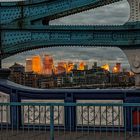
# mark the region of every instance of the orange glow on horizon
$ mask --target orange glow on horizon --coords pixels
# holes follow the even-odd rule
[[[118,71],[117,67],[115,65],[113,68],[113,73],[117,73]]]
[[[119,73],[121,70],[121,63],[115,63],[117,64],[113,67],[112,72],[115,73]]]
[[[105,70],[110,71],[110,67],[109,64],[106,64],[100,67],[103,68]]]
[[[85,68],[85,63],[83,62],[82,61],[79,65],[78,70],[84,70]]]
[[[80,62],[78,67],[77,69],[77,64],[75,69],[75,63],[74,63],[70,61],[69,62],[67,61],[62,61],[58,62],[57,66],[54,65],[54,61],[52,56],[50,55],[43,55],[42,59],[39,55],[35,55],[35,56],[30,57],[32,58],[27,58],[26,61],[26,72],[33,72],[38,74],[49,75],[65,73],[69,73],[72,72],[73,69],[84,71],[82,70],[88,70],[88,67],[84,61]],[[116,63],[116,64],[111,70],[109,64],[105,64],[100,67],[101,68],[107,71],[112,71],[113,73],[117,73],[121,72],[121,63]],[[130,72],[130,75],[132,75],[134,74]]]

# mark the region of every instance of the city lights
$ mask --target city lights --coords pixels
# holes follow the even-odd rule
[[[33,72],[38,74],[51,75],[54,73],[55,74],[60,74],[65,72],[66,73],[70,73],[76,66],[77,68],[77,64],[73,63],[75,62],[70,61],[66,62],[67,61],[62,61],[58,62],[56,66],[55,66],[53,57],[50,55],[46,55],[46,54],[41,58],[42,57],[38,55],[36,56],[32,56],[31,58],[27,58],[26,61],[26,72]],[[85,62],[80,62],[77,69],[80,70],[85,70],[87,66]]]
[[[34,56],[30,57],[32,58],[27,58],[26,61],[26,72],[33,72],[39,74],[50,75],[54,74],[69,73],[74,69],[80,70],[81,71],[86,70],[88,69],[88,65],[83,61],[79,61],[78,63],[80,64],[75,63],[71,61],[58,61],[58,62],[55,66],[55,63],[54,58],[50,55],[46,54],[42,56],[42,57],[38,55]],[[111,66],[109,64],[105,64],[101,66],[101,68],[107,71],[113,71],[111,72],[116,73],[121,72],[121,63],[116,63],[116,64],[111,70]],[[97,63],[95,61],[94,63],[94,67],[97,67]]]

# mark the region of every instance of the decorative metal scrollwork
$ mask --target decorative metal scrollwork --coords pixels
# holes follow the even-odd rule
[[[84,108],[79,110],[80,117],[80,121],[81,119],[82,123],[86,125],[86,124],[93,125],[93,124],[96,125],[112,125],[117,123],[115,122],[119,122],[120,116],[118,109],[118,107],[109,107],[111,106],[103,107],[95,107],[91,106],[89,107],[82,107]]]
[[[24,123],[39,124],[37,123],[45,124],[49,124],[50,122],[50,107],[48,106],[24,106],[23,110],[24,114]],[[64,114],[63,113],[64,109],[63,107],[59,107],[59,108],[56,106],[54,106],[54,121],[56,124],[60,123],[58,124],[62,124],[62,119]]]

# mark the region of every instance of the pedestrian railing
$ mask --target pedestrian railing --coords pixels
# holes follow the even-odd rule
[[[10,102],[12,103],[0,103],[0,140],[85,140],[89,139],[104,140],[112,140],[125,139],[123,140],[132,139],[140,139],[140,103],[80,103],[16,103]]]

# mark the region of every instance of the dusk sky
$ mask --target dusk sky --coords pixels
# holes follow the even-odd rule
[[[98,62],[99,66],[100,65],[104,63],[108,63],[113,64],[117,62],[122,62],[124,66],[128,68],[129,66],[127,60],[125,56],[121,50],[117,48],[112,48],[94,47],[83,48],[85,47],[70,47],[66,46],[68,47],[60,47],[50,48],[40,49],[22,53],[8,58],[4,60],[3,61],[3,67],[6,67],[11,66],[15,61],[24,65],[25,63],[25,59],[30,56],[35,55],[49,54],[53,56],[56,62],[62,60],[70,60],[74,62],[85,60],[84,61],[91,65],[94,63],[92,62]],[[73,15],[59,19],[50,22],[50,24],[65,25],[94,25],[98,24],[102,25],[113,24],[123,24],[128,21],[129,17],[129,6],[126,0],[121,1],[123,2],[117,2],[117,3],[102,7],[92,10],[87,11]]]

